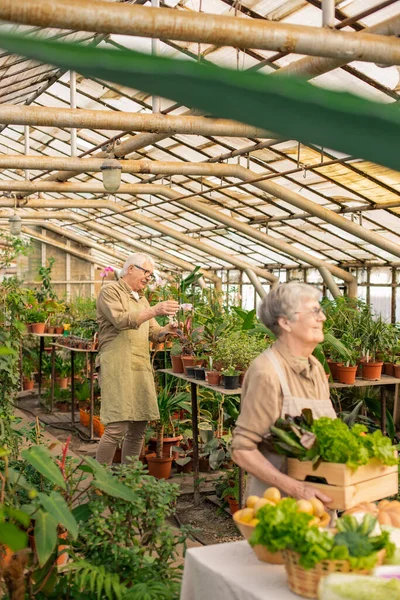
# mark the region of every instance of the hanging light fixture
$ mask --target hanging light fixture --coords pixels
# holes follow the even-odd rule
[[[105,190],[110,193],[115,193],[119,189],[121,182],[121,175],[122,167],[119,161],[114,158],[109,157],[102,162],[101,168],[103,181],[103,185]]]
[[[22,219],[21,218],[16,212],[16,195],[14,195],[14,214],[10,217],[8,223],[9,221],[10,231],[11,235],[18,236],[21,234]]]

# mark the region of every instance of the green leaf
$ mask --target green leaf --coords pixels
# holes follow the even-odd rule
[[[31,58],[60,67],[74,70],[89,77],[95,77],[174,100],[184,105],[198,108],[214,116],[230,118],[270,130],[283,137],[330,148],[379,163],[397,171],[400,167],[400,155],[398,151],[398,139],[400,132],[400,112],[397,105],[377,103],[341,92],[330,91],[291,77],[278,77],[253,72],[224,69],[215,66],[157,56],[145,55],[131,51],[96,48],[47,41],[5,33],[0,34],[0,44],[3,49]]]
[[[9,517],[21,524],[23,527],[28,528],[31,520],[27,513],[22,510],[9,506],[8,508],[6,505],[5,510]]]
[[[11,484],[16,484],[20,487],[28,491],[32,490],[34,486],[30,485],[22,473],[19,472],[11,468],[9,468],[8,473],[8,479]]]
[[[92,513],[89,502],[85,503],[77,506],[72,509],[72,513],[75,519],[78,523],[82,521],[86,521],[88,520]]]
[[[74,517],[70,511],[64,498],[57,492],[52,492],[50,496],[48,496],[42,493],[39,493],[39,500],[44,509],[53,516],[57,523],[65,527],[74,539],[76,539],[78,535],[78,526]]]
[[[85,457],[85,461],[93,470],[94,474],[94,478],[91,484],[98,489],[113,497],[117,497],[134,503],[137,499],[135,495],[131,489],[123,484],[117,481],[116,478],[109,474],[103,466],[99,464],[96,460],[90,457]]]
[[[54,517],[48,513],[41,510],[39,510],[36,516],[34,534],[35,543],[40,566],[44,566],[56,548],[58,537],[57,532],[58,524]]]
[[[32,446],[32,447],[21,452],[22,457],[46,478],[56,485],[66,490],[66,484],[59,468],[55,463],[51,453],[45,446]]]
[[[26,532],[20,530],[15,524],[8,522],[0,524],[0,543],[8,547],[15,552],[23,549],[27,547],[28,543],[28,537]]]

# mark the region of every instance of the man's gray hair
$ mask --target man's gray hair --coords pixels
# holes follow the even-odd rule
[[[127,275],[129,267],[132,265],[142,266],[146,263],[151,263],[154,269],[155,263],[154,259],[150,255],[143,253],[133,253],[127,258],[122,269],[120,273],[120,277],[123,277]]]
[[[258,311],[258,315],[261,322],[273,332],[278,338],[281,333],[281,328],[277,320],[282,317],[292,320],[296,311],[298,310],[304,300],[320,300],[321,293],[318,289],[308,284],[297,282],[290,282],[279,285],[271,290],[269,294],[265,296],[260,305]]]

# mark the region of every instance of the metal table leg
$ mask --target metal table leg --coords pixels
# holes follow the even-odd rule
[[[386,398],[385,387],[381,385],[380,390],[381,412],[381,430],[383,435],[386,435],[387,431],[386,416]]]
[[[191,395],[192,417],[193,445],[193,470],[194,492],[194,506],[199,506],[200,502],[200,498],[199,465],[198,438],[199,433],[198,428],[198,415],[197,392],[197,385],[191,381]]]
[[[75,359],[75,353],[71,348],[71,421],[73,428],[75,425]]]
[[[55,378],[55,358],[56,350],[55,346],[52,346],[51,361],[51,381],[50,383],[51,387],[50,408],[50,412],[54,411],[53,410],[54,404],[54,400]]]
[[[42,360],[44,348],[44,337],[40,336],[39,351],[39,372],[38,391],[38,395],[39,403],[41,402],[41,398],[42,380]]]

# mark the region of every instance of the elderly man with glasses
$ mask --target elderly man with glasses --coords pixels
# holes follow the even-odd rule
[[[253,361],[246,374],[242,389],[241,408],[233,438],[232,449],[233,460],[252,475],[248,480],[246,495],[261,496],[268,486],[278,487],[286,495],[308,499],[315,496],[328,505],[331,499],[308,484],[293,479],[286,474],[286,458],[275,453],[268,442],[269,429],[278,418],[286,415],[299,416],[304,408],[310,408],[315,418],[326,417],[337,418],[330,399],[328,382],[322,365],[312,354],[316,346],[324,340],[323,325],[326,318],[319,304],[320,291],[307,284],[293,282],[276,286],[263,300],[259,309],[259,319],[277,336],[277,341]]]
[[[159,415],[149,350],[149,341],[158,342],[164,339],[167,334],[175,334],[177,325],[171,324],[160,328],[154,317],[164,315],[175,315],[179,307],[178,303],[173,300],[162,301],[151,308],[144,294],[144,290],[153,276],[154,260],[146,254],[136,253],[128,257],[122,270],[119,280],[103,286],[97,300],[97,319],[99,326],[99,350],[96,365],[100,370],[101,380],[101,420],[105,425],[105,431],[98,446],[96,457],[100,463],[111,464],[116,449],[123,439],[122,452],[122,461],[126,462],[127,457],[139,456],[141,450],[148,421],[157,419]]]

